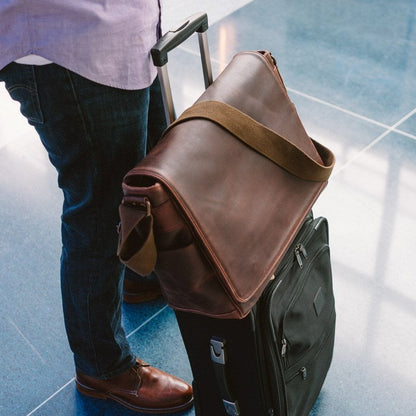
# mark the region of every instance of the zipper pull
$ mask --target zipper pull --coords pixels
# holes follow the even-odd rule
[[[301,256],[302,253],[305,259],[308,257],[307,252],[303,244],[300,243],[296,245],[295,250],[295,255],[300,268],[303,268],[303,264]]]
[[[284,357],[285,357],[287,350],[287,342],[285,338],[282,339],[282,343],[281,356]]]
[[[303,245],[304,244],[300,244],[300,249],[305,258],[305,260],[308,256],[306,249]]]
[[[301,375],[303,380],[306,380],[307,378],[307,371],[306,367],[301,367],[299,371]]]

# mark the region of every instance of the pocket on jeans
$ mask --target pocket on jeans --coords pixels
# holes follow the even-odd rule
[[[32,65],[13,64],[21,66],[23,76],[15,77],[13,81],[8,82],[6,81],[6,88],[13,100],[20,102],[20,112],[26,117],[30,124],[44,124],[44,119],[41,108],[36,79],[35,69]]]

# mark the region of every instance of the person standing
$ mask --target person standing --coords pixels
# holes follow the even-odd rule
[[[160,35],[160,0],[28,0],[9,0],[0,4],[0,76],[12,98],[20,103],[21,112],[36,130],[58,174],[58,185],[63,190],[61,276],[62,299],[65,325],[69,343],[74,355],[77,389],[83,394],[98,398],[110,398],[133,410],[150,413],[163,413],[183,410],[191,406],[193,401],[192,388],[185,382],[145,363],[132,353],[121,324],[123,268],[116,255],[117,241],[118,206],[122,197],[121,184],[124,174],[145,156],[147,148],[154,144],[165,127],[160,88],[150,56],[150,50]]]

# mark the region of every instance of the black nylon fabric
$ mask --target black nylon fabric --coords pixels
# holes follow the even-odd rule
[[[307,416],[312,408],[321,389],[332,359],[335,328],[335,305],[332,283],[327,220],[321,217],[316,219],[309,215],[275,273],[275,277],[266,288],[260,299],[247,317],[240,320],[223,320],[177,311],[176,314],[193,373],[197,416],[227,416],[221,395],[222,388],[217,381],[218,373],[210,358],[210,341],[212,337],[224,340],[226,351],[225,373],[227,386],[238,404],[241,416]]]

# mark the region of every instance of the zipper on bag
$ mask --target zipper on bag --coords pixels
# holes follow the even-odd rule
[[[284,258],[282,267],[277,269],[273,276],[272,282],[266,288],[263,294],[263,301],[265,304],[269,304],[270,300],[285,278],[288,272],[293,265],[294,261],[287,261],[286,263]],[[296,253],[298,246],[305,259],[308,259],[308,254],[305,248],[314,234],[325,219],[321,217],[309,221],[317,223],[309,229],[305,230],[298,238],[294,248],[291,247],[286,255],[290,253],[295,253],[295,258],[297,259]],[[287,348],[287,340],[286,340],[286,345],[279,353],[280,356],[286,356]],[[293,299],[297,297],[299,290],[296,290],[291,300],[287,309],[289,309],[293,303]],[[302,278],[301,288],[303,288],[305,278]],[[278,340],[275,334],[273,334],[275,344]],[[271,317],[268,317],[269,321],[272,322]],[[326,245],[317,251],[321,251]],[[316,257],[318,253],[316,253],[314,257]],[[301,245],[303,249],[300,249]],[[275,278],[279,277],[278,280]],[[313,263],[312,259],[311,263]]]
[[[320,343],[316,345],[302,357],[301,362],[296,363],[286,370],[287,377],[286,378],[286,383],[290,382],[298,376],[302,376],[302,380],[306,381],[308,377],[308,368],[313,361],[318,357],[321,352],[326,346],[329,340],[335,329],[331,326],[330,328],[325,331],[323,335]],[[335,318],[334,313],[332,313],[329,322],[332,322]]]
[[[287,313],[291,310],[298,300],[303,291],[308,279],[307,278],[316,260],[328,250],[329,250],[329,245],[325,244],[320,246],[308,263],[306,268],[301,267],[302,270],[298,285],[291,298],[281,322],[282,328],[282,344],[284,342],[285,347],[281,352],[284,360],[286,370],[289,363],[288,354],[290,348],[290,341],[285,334],[285,324]]]
[[[299,372],[301,375],[303,380],[306,380],[307,378],[307,371],[306,367],[301,367],[299,371]]]
[[[307,252],[303,244],[302,243],[298,243],[295,248],[294,250],[295,256],[300,268],[303,269],[302,254],[305,259],[308,257]]]
[[[329,249],[327,244],[326,244],[324,245],[323,245],[315,252],[313,257],[308,264],[306,269],[302,271],[302,276],[297,287],[295,292],[292,297],[288,307],[287,308],[289,311],[297,300],[299,296],[302,292],[306,283],[309,272],[311,270],[314,263],[317,258],[325,251]]]
[[[285,370],[288,366],[287,355],[289,345],[286,338],[281,339],[275,331],[272,316],[265,316],[261,309],[256,312],[258,325],[261,326],[265,325],[270,327],[271,331],[267,330],[263,331],[267,337],[270,337],[270,341],[265,341],[263,345],[265,348],[265,355],[270,361],[269,367],[274,368],[279,368],[279,372],[268,372],[267,375],[273,385],[278,385],[278,403],[274,399],[266,405],[266,409],[271,410],[283,415],[286,411],[286,399],[284,394],[286,381],[284,376]],[[320,217],[315,219],[307,217],[303,226],[304,230],[299,233],[285,255],[281,263],[274,274],[274,278],[266,288],[263,294],[262,304],[269,305],[272,298],[283,282],[294,265],[300,266],[295,251],[301,256],[302,267],[304,264],[304,260],[309,259],[310,254],[307,248],[312,237],[326,218]],[[281,326],[282,322],[278,325]]]
[[[293,245],[295,244],[295,247],[302,242],[303,246],[307,245],[310,239],[314,232],[318,229],[321,222],[322,222],[323,218],[319,217],[320,218],[306,220],[303,226],[305,226],[311,222],[316,222],[316,225],[308,229],[304,230],[301,234],[296,237],[296,243],[292,243],[287,252],[283,258],[281,262],[281,266],[276,269],[274,276],[277,277],[282,274],[283,274],[285,270],[291,267],[293,263],[290,261],[286,261],[286,256],[291,255],[288,253],[293,253],[294,247]]]

